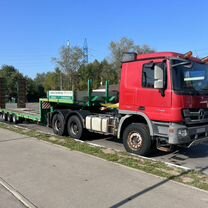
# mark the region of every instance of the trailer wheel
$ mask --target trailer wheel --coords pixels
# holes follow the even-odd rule
[[[15,124],[17,124],[17,116],[14,114],[12,114],[11,117],[11,121]]]
[[[12,116],[14,115],[7,113],[7,120],[10,122],[12,122]]]
[[[63,136],[65,132],[64,118],[63,117],[61,114],[55,114],[52,119],[52,128],[54,133],[58,135]]]
[[[83,134],[84,131],[83,126],[79,117],[75,115],[74,115],[70,117],[67,124],[67,128],[69,136],[71,136],[73,138],[77,139],[81,139],[83,135]]]
[[[128,125],[124,131],[123,138],[123,144],[127,152],[128,152],[140,155],[146,155],[150,152],[151,148],[151,139],[148,127],[147,126],[147,125],[140,123],[133,123],[129,125]]]
[[[4,111],[2,114],[2,119],[5,121],[7,121],[7,115]]]

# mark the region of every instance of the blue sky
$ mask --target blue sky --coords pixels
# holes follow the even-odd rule
[[[175,51],[184,53],[192,49],[195,54],[201,57],[208,55],[208,29],[207,25],[208,15],[208,1],[202,0],[195,1],[185,0],[177,0],[171,1],[159,0],[155,1],[151,0],[105,0],[101,1],[95,0],[13,0],[0,0],[0,65],[6,64],[15,66],[23,74],[33,78],[35,77],[36,73],[51,71],[55,68],[55,64],[51,60],[52,57],[58,57],[60,48],[63,45],[69,40],[72,45],[83,46],[84,38],[88,39],[89,55],[90,62],[96,59],[101,60],[111,55],[108,48],[110,41],[117,41],[124,36],[134,40],[138,44],[147,44],[158,51]]]

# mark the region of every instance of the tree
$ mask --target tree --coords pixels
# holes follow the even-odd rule
[[[87,88],[87,81],[90,79],[94,80],[93,81],[93,88],[97,88],[101,86],[100,85],[105,83],[106,80],[109,80],[111,85],[112,84],[118,83],[117,74],[115,70],[113,70],[112,65],[113,64],[108,63],[108,61],[104,59],[104,60],[100,62],[97,60],[87,65],[82,65],[78,71],[78,76],[79,78],[77,82],[77,89],[82,90],[88,89]]]
[[[93,87],[96,88],[100,85],[101,79],[100,75],[101,71],[101,67],[99,61],[95,60],[95,61],[87,65],[82,65],[79,70],[78,73],[78,79],[79,77],[78,84],[78,89],[81,90],[87,89],[87,83],[89,79],[92,79],[93,81]]]
[[[39,97],[40,98],[46,97],[46,92],[45,94],[43,86],[38,84],[32,79],[28,77],[26,77],[27,89],[27,101],[30,102],[37,102],[39,101]]]
[[[132,40],[125,37],[122,37],[118,42],[112,41],[110,44],[109,48],[111,52],[111,61],[113,65],[114,70],[116,70],[118,74],[118,77],[120,77],[121,62],[122,58],[124,52],[136,52],[139,54],[147,53],[151,53],[154,52],[154,49],[151,48],[147,45],[142,45],[142,46],[135,44],[136,43]]]
[[[61,70],[60,72],[59,68],[55,68],[55,71],[44,73],[39,73],[37,74],[35,79],[34,80],[35,84],[36,83],[37,88],[39,88],[39,90],[42,90],[42,88],[44,89],[45,93],[49,90],[60,90],[61,86],[60,88],[60,76]]]
[[[54,72],[48,72],[46,75],[44,86],[44,88],[46,91],[51,90],[60,90],[60,86],[59,82],[60,78],[60,72],[61,71],[57,70]]]
[[[64,78],[66,75],[68,79],[65,83],[63,79],[63,88],[68,89],[72,89],[76,83],[77,73],[78,69],[79,69],[83,62],[83,58],[84,56],[83,51],[81,48],[72,46],[68,45],[70,46],[63,46],[61,49],[59,58],[53,58],[53,60],[58,66],[63,74]]]
[[[101,63],[101,82],[104,83],[107,79],[110,83],[111,84],[116,84],[118,83],[118,79],[117,72],[113,69],[113,65],[109,63],[105,58]]]
[[[17,83],[18,79],[21,79],[25,77],[15,68],[15,67],[7,65],[3,65],[0,70],[0,77],[6,78],[5,79],[5,91],[6,95],[10,98],[12,97],[16,98],[17,96]]]

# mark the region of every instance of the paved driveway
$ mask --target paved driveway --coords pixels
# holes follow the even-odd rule
[[[208,193],[206,192],[163,179],[138,171],[133,170],[128,168],[81,153],[48,143],[3,129],[0,129],[0,177],[17,190],[22,195],[37,207],[42,208],[70,208],[83,207],[96,208],[117,207],[164,208],[169,207],[174,208],[178,207],[201,208],[208,208]]]

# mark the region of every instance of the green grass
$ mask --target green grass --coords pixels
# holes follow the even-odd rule
[[[130,155],[125,152],[122,152],[99,147],[92,146],[86,143],[78,142],[68,137],[53,136],[48,134],[43,133],[33,130],[20,128],[13,125],[9,125],[4,123],[0,123],[0,128],[2,128],[17,132],[18,133],[37,138],[37,139],[49,142],[66,147],[67,148],[72,151],[77,151],[91,155],[113,162],[139,170],[165,178],[167,180],[171,180],[186,184],[192,186],[205,190],[208,190],[208,176],[199,171],[185,171],[179,168],[169,166],[164,163],[158,161],[154,161]]]

